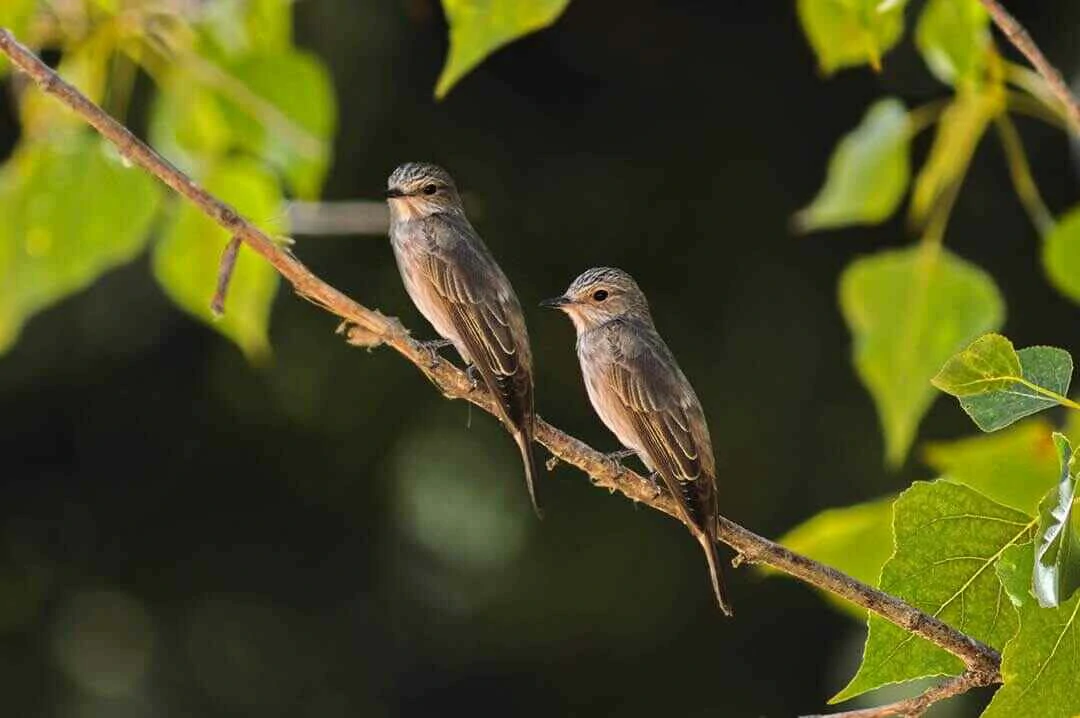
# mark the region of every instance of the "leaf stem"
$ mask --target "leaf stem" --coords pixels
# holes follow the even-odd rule
[[[1076,410],[1080,410],[1080,404],[1062,395],[1033,383],[1021,377],[1011,377],[1018,383],[1041,395],[1053,400],[1059,404],[1065,407]]]
[[[1001,113],[995,119],[995,127],[1003,148],[1013,184],[1017,195],[1038,232],[1043,235],[1052,230],[1055,224],[1054,218],[1044,201],[1033,177],[1030,165],[1019,134],[1013,122],[1006,113]]]

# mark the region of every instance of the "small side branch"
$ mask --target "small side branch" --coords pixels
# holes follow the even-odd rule
[[[239,237],[233,236],[227,244],[224,250],[220,261],[215,293],[211,302],[211,309],[215,316],[220,317],[224,315],[225,300],[234,270],[241,242]]]
[[[991,685],[993,681],[987,683],[986,678],[970,671],[959,676],[952,678],[932,687],[918,696],[885,705],[830,714],[807,716],[803,718],[888,718],[894,716],[905,718],[916,718],[922,715],[935,703],[964,693],[975,688]]]
[[[1046,81],[1050,90],[1061,103],[1068,117],[1074,133],[1080,134],[1080,101],[1073,95],[1061,74],[1047,59],[1028,32],[1015,17],[1010,14],[998,0],[981,0],[995,23],[1010,42],[1019,50]]]
[[[487,390],[475,389],[465,373],[448,362],[431,365],[429,352],[395,319],[361,305],[317,277],[292,254],[153,150],[54,72],[7,31],[0,29],[0,51],[44,91],[71,109],[117,147],[120,154],[173,189],[228,232],[266,259],[294,288],[297,294],[344,320],[341,330],[352,343],[364,346],[387,345],[423,372],[446,397],[468,401],[494,415],[497,409]],[[961,692],[960,686],[988,685],[1000,681],[1000,656],[994,649],[897,598],[816,561],[785,548],[729,520],[720,519],[718,537],[734,549],[742,561],[765,564],[819,588],[834,593],[959,657],[967,667],[966,683],[954,683],[955,692]],[[652,482],[630,470],[614,467],[608,457],[538,417],[536,439],[558,459],[585,472],[595,485],[617,492],[679,520],[679,511],[669,495],[657,492]]]

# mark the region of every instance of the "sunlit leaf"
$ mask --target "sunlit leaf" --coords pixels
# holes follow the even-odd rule
[[[1016,352],[1008,339],[999,335],[987,335],[978,339],[967,348],[949,360],[933,380],[934,386],[959,398],[961,405],[980,429],[988,432],[998,430],[1020,419],[1047,408],[1068,402],[1067,395],[1073,369],[1072,359],[1067,351],[1051,347],[1030,347]]]
[[[867,64],[875,68],[880,68],[882,56],[897,44],[903,33],[905,0],[886,2],[879,0],[799,0],[797,8],[802,28],[817,57],[822,72],[829,75],[844,67]]]
[[[154,249],[153,264],[155,276],[170,297],[182,308],[236,342],[249,358],[259,360],[269,353],[268,325],[272,303],[278,286],[278,275],[269,264],[246,247],[241,248],[222,318],[216,319],[209,308],[214,293],[220,256],[230,237],[224,230],[186,202]],[[283,231],[283,197],[278,180],[257,163],[250,160],[232,160],[215,167],[204,180],[207,189],[232,205],[243,215],[272,235]]]
[[[209,34],[216,46],[226,55],[245,55],[255,52],[278,51],[288,50],[292,43],[292,7],[296,0],[217,0],[205,4],[200,15],[200,26]]]
[[[894,213],[904,196],[910,177],[910,136],[906,109],[901,101],[890,98],[878,101],[869,109],[859,126],[840,141],[830,160],[825,184],[811,204],[796,215],[795,222],[802,232],[841,226],[882,222]]]
[[[31,143],[21,146],[0,172],[0,292],[0,351],[10,345],[26,318],[93,283],[103,272],[132,260],[144,246],[163,193],[155,181],[139,170],[125,167],[114,151],[94,134],[85,132],[58,136],[48,144]]]
[[[957,92],[956,97],[941,115],[930,154],[914,181],[910,206],[910,216],[916,226],[924,225],[931,212],[947,194],[956,191],[967,170],[975,150],[989,123],[1002,108],[1002,94],[997,92],[973,91]]]
[[[928,465],[951,480],[964,484],[998,502],[1033,515],[1039,502],[1056,480],[1058,471],[1058,462],[1051,436],[1053,429],[1049,423],[1039,418],[1033,418],[992,434],[981,434],[957,440],[931,443],[925,446],[922,456]]]
[[[1080,207],[1075,207],[1063,216],[1045,238],[1042,250],[1042,262],[1051,284],[1064,295],[1076,302],[1080,302]]]
[[[160,86],[151,111],[149,134],[153,146],[171,161],[187,172],[196,175],[202,162],[225,156],[234,145],[234,133],[217,98],[211,91],[180,76],[175,76]]]
[[[916,26],[915,42],[931,72],[944,83],[953,85],[976,79],[980,76],[991,48],[991,38],[988,13],[979,0],[929,0],[922,12]]]
[[[1005,548],[1028,539],[1035,522],[1027,515],[994,502],[966,487],[940,480],[931,483],[917,482],[899,497],[894,506],[895,553],[883,566],[880,587],[973,637],[1000,649],[1016,632],[1017,616],[993,568]],[[883,685],[930,676],[959,674],[965,668],[959,658],[876,615],[871,615],[863,660],[854,679],[832,701],[846,700]]]
[[[897,466],[906,457],[920,421],[934,399],[935,391],[929,380],[955,351],[978,335],[999,327],[1004,318],[1004,304],[990,275],[946,251],[933,247],[919,247],[883,252],[856,260],[845,270],[840,283],[840,305],[854,340],[854,358],[857,372],[875,400],[885,439],[887,460]]]
[[[19,39],[25,41],[25,33],[36,8],[37,0],[1,0],[0,5],[0,28],[5,28],[11,31]],[[0,54],[0,77],[6,74],[9,64],[7,58]]]
[[[894,496],[856,505],[822,511],[796,527],[780,538],[777,542],[790,549],[838,569],[851,576],[870,585],[876,585],[883,565],[893,551],[892,526],[892,505]],[[866,616],[866,609],[859,608],[829,592],[823,592],[823,596],[838,607],[861,618]]]
[[[1028,601],[1019,609],[1019,633],[1004,647],[1001,671],[1005,684],[997,690],[982,718],[1015,718],[1033,716],[1040,718],[1073,718],[1080,714],[1080,693],[1077,689],[1077,657],[1080,653],[1080,596],[1075,596],[1055,609],[1040,608],[1035,601]]]
[[[523,36],[549,26],[556,21],[568,5],[570,0],[441,0],[450,29],[450,48],[448,57],[436,85],[435,93],[438,98],[444,97],[455,84],[495,50]]]
[[[1032,542],[1011,545],[1003,551],[995,566],[995,571],[1002,585],[1014,607],[1020,608],[1029,603],[1033,597],[1032,590],[1032,578],[1034,562],[1034,546]]]
[[[78,46],[64,55],[57,69],[59,75],[96,103],[100,103],[105,95],[109,64],[113,48],[106,38],[101,37]],[[84,131],[85,121],[32,84],[27,90],[19,105],[21,126],[27,136],[48,140],[49,136],[61,129]]]
[[[1073,510],[1077,498],[1076,487],[1079,467],[1070,442],[1064,435],[1055,432],[1053,439],[1058,452],[1061,466],[1059,485],[1049,492],[1039,506],[1039,525],[1035,551],[1035,560],[1033,574],[1033,588],[1040,605],[1044,607],[1055,607],[1068,600],[1080,585],[1080,528],[1076,525],[1080,520]]]

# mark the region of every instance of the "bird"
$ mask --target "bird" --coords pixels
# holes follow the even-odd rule
[[[527,489],[535,513],[542,516],[534,484],[537,473],[533,442],[536,427],[531,349],[523,312],[512,285],[467,217],[455,183],[448,171],[431,163],[411,162],[398,166],[389,176],[385,195],[390,209],[390,241],[403,282],[410,299],[442,339],[420,343],[430,352],[433,364],[438,362],[437,350],[451,344],[467,365],[468,376],[475,387],[481,380],[496,400],[498,416],[518,446],[524,466]]]
[[[673,497],[684,520],[705,551],[713,592],[723,614],[734,615],[720,576],[717,555],[718,510],[715,461],[707,423],[699,400],[668,346],[656,330],[645,295],[627,271],[609,267],[599,267],[586,270],[572,282],[563,295],[542,302],[540,306],[560,310],[569,316],[576,330],[576,348],[588,396],[600,419],[626,449],[608,455],[615,462],[635,453]]]

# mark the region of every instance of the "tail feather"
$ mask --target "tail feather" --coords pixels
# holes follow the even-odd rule
[[[534,447],[531,437],[525,432],[514,432],[513,437],[519,448],[524,466],[526,482],[531,502],[535,513],[538,518],[543,518],[543,513],[539,506],[535,488],[535,478],[537,474]]]
[[[725,589],[720,574],[716,552],[716,544],[706,533],[701,533],[697,536],[706,555],[713,590],[721,611],[727,616],[733,616],[734,612],[727,598]]]

